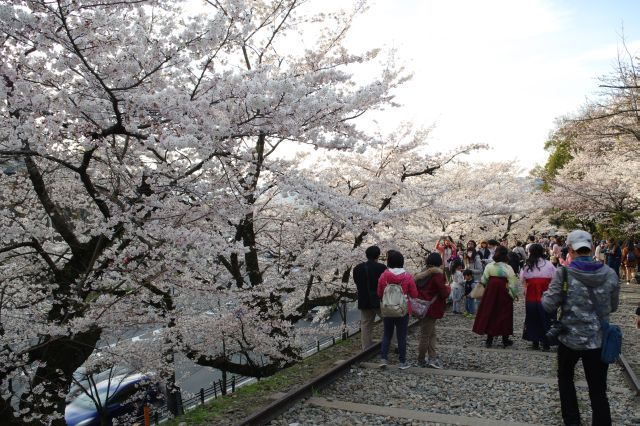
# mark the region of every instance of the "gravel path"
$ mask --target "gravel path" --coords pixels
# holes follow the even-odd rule
[[[509,349],[486,350],[483,337],[471,333],[473,320],[460,315],[447,314],[438,324],[438,352],[445,369],[519,377],[522,381],[436,375],[416,367],[402,371],[397,368],[397,355],[390,354],[390,365],[385,369],[354,367],[343,377],[318,393],[317,396],[331,400],[410,410],[419,413],[436,413],[462,416],[479,419],[550,425],[562,424],[557,388],[555,384],[556,366],[555,353],[531,350],[528,343],[520,338],[524,314],[524,302],[514,305],[514,346]],[[320,407],[301,402],[272,422],[272,425],[419,425],[444,424]],[[614,425],[640,425],[640,404],[628,384],[620,367],[615,363],[609,370],[609,397]],[[612,315],[611,321],[622,326],[624,334],[623,353],[636,365],[640,366],[640,332],[632,326],[633,314],[640,298],[640,286],[623,286],[619,312]],[[590,424],[591,411],[586,387],[578,387],[578,397],[584,424]],[[417,330],[412,330],[409,337],[407,361],[415,363],[417,357]],[[550,383],[530,383],[522,380],[537,377],[553,381]],[[576,380],[584,380],[584,374],[579,363],[576,369]]]

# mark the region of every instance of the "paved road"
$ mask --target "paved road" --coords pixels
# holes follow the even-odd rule
[[[222,376],[221,371],[208,367],[202,367],[188,360],[182,359],[178,362],[177,377],[178,383],[186,396],[197,392],[202,388],[207,388],[212,386],[214,382],[220,380]],[[347,322],[350,326],[354,326],[359,319],[359,314],[354,303],[348,305],[347,316]],[[327,325],[334,327],[338,327],[343,323],[339,312],[335,311],[327,321]],[[303,320],[298,323],[297,327],[313,327],[317,325],[307,320]],[[313,346],[313,339],[310,339],[309,346]],[[231,375],[228,375],[228,380],[231,380]]]

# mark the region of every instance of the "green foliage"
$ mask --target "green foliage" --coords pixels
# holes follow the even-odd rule
[[[600,238],[614,238],[618,240],[625,240],[631,237],[635,237],[635,235],[630,235],[625,229],[628,224],[638,221],[640,217],[640,212],[616,212],[606,219],[595,220],[591,220],[578,217],[575,214],[561,210],[553,209],[548,211],[549,223],[554,226],[560,228],[564,228],[568,230],[575,229],[584,229],[596,236]]]
[[[541,189],[546,192],[550,191],[553,180],[559,171],[573,158],[572,153],[572,147],[571,140],[573,138],[563,135],[560,129],[552,133],[549,140],[544,145],[545,150],[550,153],[546,163],[543,168],[539,166],[532,170],[532,174],[542,180]]]
[[[577,217],[573,214],[563,210],[552,209],[552,210],[548,212],[550,224],[558,228],[563,228],[568,230],[577,229],[583,229],[593,234],[602,235],[601,229],[599,229],[600,224],[594,221],[584,219]]]

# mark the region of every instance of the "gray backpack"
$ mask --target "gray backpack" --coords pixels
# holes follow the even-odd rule
[[[403,292],[400,284],[388,283],[384,290],[380,306],[381,310],[381,316],[389,318],[397,318],[405,316],[407,314],[408,310],[407,296]]]

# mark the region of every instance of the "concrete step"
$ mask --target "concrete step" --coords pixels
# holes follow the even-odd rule
[[[317,397],[312,397],[307,400],[307,404],[313,405],[321,407],[382,416],[422,421],[433,423],[455,425],[478,426],[534,426],[537,424],[503,421],[492,419],[485,419],[477,417],[472,417],[444,414],[399,408],[334,400]]]

